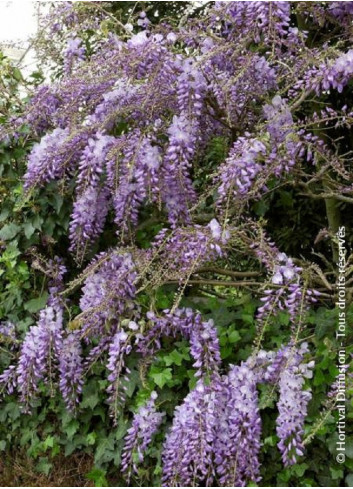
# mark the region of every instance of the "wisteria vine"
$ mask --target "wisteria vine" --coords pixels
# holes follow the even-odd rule
[[[120,468],[128,481],[137,476],[153,439],[162,431],[162,483],[166,486],[242,486],[259,482],[262,427],[259,386],[267,385],[276,396],[278,448],[285,466],[293,464],[304,454],[304,423],[311,396],[309,382],[314,366],[307,343],[299,341],[308,308],[320,298],[316,269],[281,251],[264,230],[266,224],[255,217],[251,206],[283,183],[295,186],[303,172],[307,181],[302,185],[307,192],[311,181],[351,199],[353,190],[345,164],[315,129],[329,119],[340,125],[353,119],[347,107],[305,115],[304,104],[309,97],[323,97],[332,91],[342,93],[353,78],[353,51],[344,43],[337,49],[328,46],[326,55],[306,45],[307,31],[298,29],[291,20],[291,2],[218,2],[206,8],[207,15],[176,26],[164,22],[154,27],[145,12],[139,12],[136,26],[120,25],[106,38],[101,29],[104,12],[89,20],[69,1],[56,6],[56,22],[51,24],[50,36],[66,36],[60,54],[63,71],[56,80],[37,89],[22,114],[0,132],[4,143],[20,137],[24,126],[33,142],[24,177],[24,203],[33,198],[51,182],[61,183],[72,206],[68,233],[70,258],[79,272],[69,283],[65,282],[66,268],[61,257],[45,262],[38,255],[32,266],[47,275],[49,300],[22,340],[16,337],[16,327],[8,321],[0,323],[0,332],[16,358],[0,375],[0,387],[8,394],[17,393],[24,410],[30,413],[32,400],[40,394],[42,386],[60,391],[68,410],[78,412],[85,379],[95,361],[105,366],[106,400],[115,425],[123,414],[131,373],[128,362],[134,354],[151,365],[166,339],[187,341],[196,383],[176,409],[171,420],[159,405],[159,393],[152,390],[146,403],[136,407],[124,441]],[[222,362],[217,324],[196,310],[182,305],[185,290],[193,285],[213,284],[210,274],[227,276],[222,287],[255,287],[261,301],[256,313],[257,334],[250,357],[237,366]],[[338,23],[345,37],[353,20],[352,2],[320,2],[316,9],[303,12],[315,21]],[[266,352],[262,345],[272,320],[284,310],[288,313],[287,343]],[[213,141],[220,140],[228,152],[222,161],[207,169],[206,154]],[[155,305],[155,294],[165,285],[174,287],[174,304],[164,309]],[[262,277],[255,284],[230,267],[248,255],[255,265],[249,277]],[[147,247],[136,244],[145,221],[159,224]],[[79,313],[71,317],[71,297],[79,297]],[[91,47],[82,32],[85,28],[97,32]],[[325,175],[338,175],[337,181],[324,179]]]

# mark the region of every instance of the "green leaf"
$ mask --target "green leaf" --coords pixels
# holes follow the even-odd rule
[[[53,448],[54,444],[54,437],[51,435],[50,435],[44,440],[43,444],[43,448],[45,451],[49,448]]]
[[[4,207],[1,212],[0,215],[0,222],[1,222],[5,221],[8,217],[10,213],[10,209],[6,207]]]
[[[24,233],[27,239],[30,239],[33,234],[34,234],[35,230],[35,229],[31,222],[30,221],[26,221],[23,226],[24,230]]]
[[[353,473],[350,473],[346,476],[345,481],[347,485],[347,487],[353,487]]]
[[[330,467],[330,469],[331,475],[333,480],[341,479],[344,475],[344,472],[342,468],[338,468]]]
[[[50,471],[52,468],[53,464],[49,462],[47,457],[42,457],[36,466],[36,470],[37,472],[45,474],[47,476],[49,475]]]
[[[83,392],[81,406],[82,408],[86,408],[88,407],[93,410],[97,405],[99,402],[99,390],[97,387],[97,383],[93,382],[90,383],[85,385],[83,389]]]
[[[189,360],[190,358],[189,354],[186,352],[180,352],[177,350],[173,350],[169,355],[163,356],[163,359],[167,367],[168,366],[175,364],[173,365],[181,366],[183,360]]]
[[[230,344],[231,343],[235,343],[239,341],[240,339],[240,335],[238,331],[236,330],[234,331],[232,331],[228,336]]]
[[[153,372],[151,369],[150,376],[157,386],[161,388],[169,381],[172,380],[172,372],[171,368],[166,368],[161,371],[157,371]]]
[[[36,214],[32,219],[32,224],[36,230],[37,229],[40,230],[43,223],[43,218],[38,214]]]
[[[96,464],[101,464],[107,462],[109,462],[114,459],[115,453],[115,445],[114,432],[109,435],[99,440],[97,447],[94,458]]]
[[[44,308],[46,305],[48,298],[48,294],[49,293],[45,292],[40,297],[27,301],[24,305],[24,309],[31,313],[34,313]]]
[[[65,430],[64,430],[69,440],[71,440],[76,432],[77,432],[80,426],[79,422],[76,420],[72,420],[65,428]]]
[[[20,82],[21,81],[23,80],[21,72],[17,67],[13,67],[12,72],[12,74],[15,80]]]
[[[89,445],[94,445],[96,441],[97,437],[97,434],[94,432],[90,432],[92,433],[88,433],[86,438],[88,446]]]
[[[20,226],[14,223],[10,223],[3,226],[0,231],[0,239],[6,241],[8,241],[14,238],[19,232],[21,228]]]
[[[94,482],[96,487],[109,487],[108,481],[107,480],[105,476],[106,476],[106,471],[102,469],[94,467],[91,471],[86,474],[86,477],[90,480]]]
[[[4,440],[0,440],[0,451],[4,451],[6,447],[6,441]]]

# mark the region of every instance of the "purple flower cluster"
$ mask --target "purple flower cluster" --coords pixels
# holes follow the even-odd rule
[[[213,444],[217,428],[216,409],[218,403],[217,392],[207,385],[200,379],[196,386],[186,397],[181,405],[177,407],[174,414],[173,425],[168,433],[163,447],[162,458],[163,467],[162,480],[163,486],[170,487],[194,486],[201,482],[208,486],[214,478],[213,457]]]
[[[125,399],[124,391],[126,390],[126,384],[128,383],[128,379],[127,375],[131,372],[129,370],[125,365],[125,356],[129,354],[132,348],[131,343],[131,337],[123,330],[119,330],[113,337],[109,347],[107,368],[109,372],[108,378],[109,384],[107,391],[109,395],[108,401],[111,407],[111,416],[113,417],[114,423],[116,423],[118,414],[119,406]],[[126,376],[122,378],[122,374],[125,369]]]
[[[90,272],[82,288],[83,293],[80,302],[80,307],[83,312],[83,333],[86,339],[88,340],[96,335],[102,333],[105,322],[109,319],[117,321],[119,317],[125,311],[132,311],[135,307],[133,300],[135,296],[135,287],[134,282],[137,275],[131,255],[127,254],[120,255],[115,252],[101,254],[95,259],[88,268]]]
[[[145,452],[151,442],[154,435],[157,431],[166,413],[161,413],[157,412],[155,402],[157,398],[157,393],[153,391],[151,394],[150,398],[145,405],[140,408],[134,416],[131,427],[129,428],[124,440],[125,441],[122,454],[121,467],[122,472],[126,474],[127,481],[129,484],[132,473],[137,473],[139,464],[143,461]]]
[[[216,479],[221,486],[243,487],[251,481],[256,483],[260,480],[259,469],[259,455],[261,443],[261,420],[257,387],[259,383],[268,382],[279,386],[280,398],[278,402],[279,416],[277,422],[277,433],[280,438],[279,447],[286,464],[289,456],[294,460],[293,448],[297,456],[303,454],[302,441],[303,425],[307,404],[310,399],[310,392],[303,390],[304,378],[312,375],[313,362],[305,363],[302,358],[307,352],[307,345],[303,344],[298,350],[290,345],[275,352],[259,351],[256,357],[251,357],[239,366],[231,366],[228,374],[220,378],[215,378],[211,383],[206,385],[203,380],[199,380],[196,386],[176,409],[172,426],[167,435],[162,454],[163,470],[162,482],[166,486],[213,486]]]
[[[163,316],[158,317],[151,311],[147,313],[147,317],[151,324],[151,328],[143,336],[138,343],[138,350],[145,355],[151,355],[161,347],[161,338],[169,336],[176,337],[178,334],[190,341],[190,352],[195,362],[193,365],[197,370],[196,377],[212,378],[216,376],[221,362],[218,336],[216,328],[212,319],[206,322],[202,320],[201,315],[188,308],[177,309],[175,311],[163,310]]]
[[[4,342],[5,343],[13,344],[16,340],[16,333],[15,326],[12,322],[8,321],[4,322],[0,322],[0,343]]]
[[[263,166],[264,157],[267,151],[264,143],[257,139],[251,138],[247,135],[238,139],[234,144],[232,149],[221,169],[219,178],[220,184],[218,189],[219,197],[218,203],[229,203],[231,197],[239,200],[248,195],[253,185],[256,178],[261,171]]]
[[[227,22],[224,34],[232,38],[240,36],[248,36],[256,42],[263,40],[266,42],[270,42],[287,35],[290,19],[290,5],[288,2],[280,1],[270,5],[268,3],[259,1],[249,2],[227,2],[217,1],[216,6],[215,13],[226,18]]]
[[[53,374],[49,367],[53,358],[56,362],[60,355],[62,343],[62,333],[63,321],[62,310],[51,307],[47,307],[40,312],[39,320],[37,325],[31,327],[26,336],[21,347],[19,360],[17,368],[18,382],[18,387],[21,401],[24,405],[27,411],[29,408],[29,403],[32,397],[39,389],[39,382],[46,378],[50,378]]]
[[[167,209],[169,222],[175,227],[181,222],[190,222],[189,207],[195,202],[196,196],[192,183],[189,172],[191,165],[191,161],[196,149],[196,141],[197,139],[195,123],[183,114],[179,116],[173,116],[172,122],[167,131],[169,136],[169,145],[166,151],[165,160],[163,163],[163,198]]]
[[[74,410],[79,402],[84,380],[83,375],[83,365],[82,350],[79,333],[75,332],[70,333],[63,339],[59,357],[59,387],[66,405],[69,410]]]
[[[75,62],[79,61],[84,59],[86,50],[82,43],[82,40],[79,38],[74,38],[68,40],[66,48],[64,51],[64,71],[66,74],[70,74],[74,67]]]
[[[303,80],[299,80],[296,85],[297,89],[304,86],[306,90],[310,90],[315,91],[317,95],[329,90],[334,89],[341,93],[352,77],[353,73],[353,50],[351,49],[336,58],[322,62],[317,66],[311,67],[306,74]]]
[[[105,189],[101,189],[92,187],[87,187],[75,201],[71,218],[70,227],[70,237],[71,243],[70,250],[75,252],[76,261],[81,262],[86,252],[90,242],[100,235],[104,227],[105,221],[109,208],[108,194]]]
[[[351,20],[351,16],[353,16],[353,2],[351,1],[337,1],[333,2],[328,2],[328,10],[329,14],[335,17],[340,21],[347,21]]]
[[[180,227],[176,229],[170,234],[167,229],[162,229],[155,238],[149,253],[152,261],[159,261],[162,265],[159,277],[155,277],[162,282],[174,279],[178,279],[181,283],[189,277],[197,268],[203,264],[226,256],[226,247],[230,237],[230,233],[228,229],[223,229],[216,219],[212,219],[208,225],[204,226],[195,225],[191,227]]]
[[[258,380],[256,373],[244,362],[241,366],[232,366],[225,380],[220,400],[221,404],[219,425],[217,430],[218,434],[215,447],[215,461],[220,484],[224,486],[238,487],[245,486],[248,481],[258,482],[260,480],[259,473],[260,464],[258,458],[260,449],[261,421],[258,404],[257,384]]]
[[[279,413],[276,423],[277,426],[276,431],[280,440],[278,446],[281,452],[283,461],[286,466],[297,462],[297,457],[304,455],[303,438],[304,431],[303,428],[304,422],[307,412],[307,405],[311,398],[311,391],[303,389],[306,378],[311,378],[314,365],[313,361],[307,364],[302,362],[303,356],[307,351],[307,346],[304,342],[299,350],[290,349],[285,366],[281,371],[278,382],[279,386],[279,400],[277,404]]]
[[[292,329],[295,330],[301,323],[303,319],[301,316],[306,312],[309,303],[316,303],[316,298],[319,294],[318,291],[309,289],[303,286],[301,278],[301,268],[294,265],[292,259],[287,257],[286,253],[278,253],[276,248],[269,248],[273,253],[271,259],[265,258],[265,262],[272,274],[271,283],[279,287],[275,288],[270,287],[264,291],[264,297],[261,298],[262,306],[257,309],[257,322],[259,332],[263,331],[271,317],[276,315],[280,311],[288,310]]]
[[[142,203],[147,199],[153,202],[158,194],[159,190],[159,170],[161,163],[161,155],[158,146],[152,144],[152,140],[143,136],[140,129],[130,133],[128,137],[124,136],[116,143],[116,147],[112,152],[113,157],[108,164],[107,171],[109,188],[112,195],[113,205],[115,212],[115,221],[120,231],[127,231],[131,225],[136,225],[138,220],[138,213]]]
[[[58,155],[60,146],[68,138],[69,134],[68,130],[59,128],[55,128],[52,132],[45,135],[40,142],[34,145],[28,159],[27,171],[24,177],[26,190],[35,186],[39,186],[49,181],[63,176],[64,171],[63,161],[59,154]]]

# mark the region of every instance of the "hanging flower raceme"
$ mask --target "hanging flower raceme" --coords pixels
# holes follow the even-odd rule
[[[160,350],[162,337],[176,337],[178,334],[190,341],[190,352],[195,362],[193,366],[197,368],[196,377],[202,377],[208,380],[215,379],[218,375],[218,371],[221,361],[217,330],[212,320],[207,321],[203,321],[201,315],[188,308],[178,308],[173,311],[167,310],[163,311],[163,316],[158,317],[151,311],[146,315],[152,325],[149,329],[138,342],[138,350],[145,355],[153,355],[155,351]]]
[[[87,269],[88,276],[84,283],[82,290],[83,294],[80,300],[82,330],[84,337],[88,341],[96,335],[104,335],[103,326],[110,319],[117,322],[118,318],[125,311],[131,311],[136,308],[133,300],[135,296],[135,287],[134,282],[136,278],[137,274],[131,255],[126,253],[121,255],[115,252],[103,253],[94,260]]]
[[[80,401],[80,395],[82,391],[82,387],[84,382],[83,371],[83,365],[82,350],[79,332],[71,332],[63,339],[59,357],[59,387],[68,410],[73,411]]]
[[[148,252],[148,258],[150,261],[151,265],[157,263],[158,267],[154,274],[153,283],[164,283],[170,280],[178,280],[182,285],[199,266],[217,259],[226,256],[226,248],[231,234],[227,228],[223,229],[216,219],[212,219],[207,226],[200,226],[196,225],[191,227],[177,228],[170,234],[167,229],[162,229],[155,238],[151,248]]]
[[[285,365],[280,374],[278,383],[279,385],[279,400],[277,404],[279,413],[276,423],[277,426],[276,431],[280,440],[278,446],[281,452],[283,461],[285,465],[290,465],[296,463],[298,457],[304,454],[303,438],[304,430],[304,422],[307,412],[307,406],[312,396],[310,391],[304,389],[305,378],[311,378],[314,362],[304,363],[303,356],[307,351],[307,344],[303,343],[300,349],[289,349]]]
[[[157,431],[166,413],[157,412],[156,405],[157,394],[154,390],[150,396],[150,398],[145,405],[141,407],[133,417],[132,425],[129,429],[126,436],[122,455],[121,468],[122,472],[126,474],[127,481],[129,484],[132,473],[138,474],[138,465],[142,463],[144,459],[145,452],[151,442],[154,435]]]
[[[256,482],[260,481],[259,472],[259,459],[261,428],[261,419],[259,411],[257,385],[258,379],[256,374],[246,362],[239,366],[232,366],[227,376],[223,381],[223,388],[218,402],[221,403],[219,423],[217,430],[218,435],[215,444],[215,461],[220,484],[224,486],[236,487],[245,486],[250,481]]]
[[[60,355],[62,344],[62,331],[63,321],[62,310],[48,306],[40,312],[40,317],[37,325],[31,327],[24,340],[21,348],[19,360],[17,368],[18,382],[18,387],[21,401],[24,405],[25,410],[29,410],[29,403],[33,395],[38,392],[40,381],[50,379],[53,374],[49,367],[52,363],[52,358],[57,362]]]
[[[247,135],[238,139],[234,145],[227,159],[220,169],[218,180],[219,180],[219,190],[218,188],[219,197],[218,204],[225,204],[229,207],[234,199],[240,201],[245,198],[248,199],[249,194],[252,189],[255,179],[262,170],[264,157],[267,151],[265,144],[257,139],[251,138]]]
[[[128,135],[120,137],[117,141],[111,152],[111,156],[107,166],[107,172],[108,186],[112,196],[113,206],[115,213],[115,218],[114,220],[118,227],[118,233],[122,234],[127,231],[132,227],[135,227],[138,221],[138,213],[143,202],[147,199],[152,202],[157,200],[160,192],[159,175],[159,168],[161,164],[161,153],[157,146],[152,144],[152,140],[143,136],[140,130],[136,130]]]
[[[163,485],[167,487],[194,486],[205,484],[211,486],[214,479],[213,448],[213,443],[216,436],[217,424],[216,412],[218,404],[217,392],[210,385],[206,386],[203,380],[199,380],[196,386],[186,397],[181,405],[176,408],[174,415],[173,424],[167,435],[162,454],[163,471],[162,478]]]
[[[125,358],[131,351],[132,347],[131,342],[131,338],[128,333],[123,330],[119,330],[113,337],[109,347],[107,368],[109,372],[108,378],[109,384],[107,391],[109,395],[108,401],[110,405],[111,416],[116,424],[119,409],[125,400],[125,390],[127,389],[129,369],[125,365]],[[124,372],[125,372],[125,376],[123,377]]]
[[[193,120],[189,119],[183,112],[180,116],[173,116],[173,120],[168,129],[169,142],[163,164],[163,188],[162,195],[167,209],[169,222],[173,227],[177,227],[178,223],[190,223],[190,214],[189,210],[191,206],[196,200],[196,194],[190,176],[191,159],[194,155],[196,148],[196,134],[197,128]]]

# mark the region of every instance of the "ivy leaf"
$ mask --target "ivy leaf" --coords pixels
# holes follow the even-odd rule
[[[86,441],[87,439],[87,444],[90,445],[94,445],[96,441],[97,435],[94,431],[92,432],[87,434]]]
[[[65,428],[65,432],[69,440],[71,440],[76,432],[78,431],[80,425],[78,421],[76,420],[72,420]]]
[[[20,226],[14,223],[10,223],[3,226],[0,231],[0,239],[4,241],[8,241],[14,238],[19,232],[21,228]]]
[[[172,372],[171,368],[166,368],[166,369],[155,371],[151,370],[150,375],[150,376],[155,383],[159,388],[163,388],[163,387],[168,381],[172,380]]]
[[[230,343],[235,343],[239,341],[240,339],[240,335],[238,331],[236,330],[229,333],[228,338]]]
[[[105,476],[106,475],[106,471],[102,469],[94,467],[91,471],[86,474],[87,478],[95,483],[95,487],[109,487],[108,481],[107,480]]]
[[[189,361],[190,357],[189,354],[185,352],[180,352],[176,350],[173,350],[170,354],[163,357],[164,363],[165,361],[166,366],[174,365],[181,366],[184,359]]]
[[[31,222],[29,221],[25,223],[24,223],[23,227],[24,229],[24,233],[27,239],[30,239],[33,234],[34,234],[35,230],[35,229]]]
[[[47,457],[42,457],[36,466],[36,470],[37,472],[45,474],[47,476],[49,475],[50,471],[52,468],[53,464],[49,462]]]
[[[44,308],[47,302],[48,298],[48,294],[49,293],[45,292],[39,297],[28,301],[24,304],[24,309],[29,312],[31,313],[35,313]]]
[[[53,448],[54,444],[54,437],[51,435],[50,435],[44,440],[43,445],[44,451],[45,451],[49,448]]]
[[[114,433],[109,434],[111,435],[105,437],[100,440],[97,446],[94,459],[96,464],[101,464],[107,462],[109,462],[114,459],[115,453],[115,446]]]

